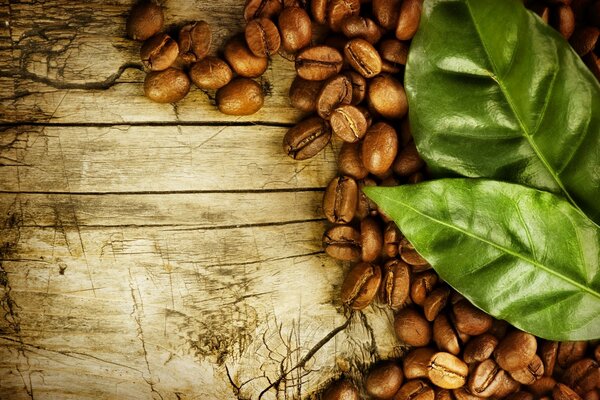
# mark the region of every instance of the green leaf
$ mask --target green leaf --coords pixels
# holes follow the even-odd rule
[[[364,187],[364,192],[389,216],[397,223],[400,229],[421,255],[427,259],[442,278],[477,306],[497,318],[506,320],[521,329],[546,339],[559,340],[586,340],[600,337],[600,229],[565,200],[553,194],[514,184],[478,179],[442,179],[419,184],[394,187]]]
[[[437,176],[451,176],[484,177],[520,183],[562,195],[596,222],[600,222],[600,85],[564,39],[535,15],[525,9],[520,0],[426,0],[420,27],[411,45],[405,80],[409,103],[411,128],[420,153]]]

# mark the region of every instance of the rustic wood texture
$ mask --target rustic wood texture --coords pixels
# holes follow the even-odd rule
[[[260,81],[268,94],[264,107],[257,115],[241,118],[224,117],[215,110],[212,93],[195,89],[178,105],[157,105],[142,97],[143,72],[138,58],[139,44],[124,38],[125,20],[133,2],[129,0],[75,2],[62,0],[40,2],[0,0],[0,295],[0,399],[250,399],[313,398],[331,380],[343,373],[356,377],[377,359],[390,357],[401,350],[391,333],[392,315],[377,304],[362,312],[348,313],[338,301],[339,288],[348,265],[330,260],[321,249],[321,235],[326,225],[320,207],[323,187],[335,175],[336,143],[310,161],[296,162],[283,155],[280,142],[287,127],[301,118],[301,114],[290,107],[286,96],[293,74],[293,64],[277,55]],[[169,29],[189,20],[204,19],[213,26],[216,48],[242,27],[242,0],[188,1],[169,0],[164,3]]]

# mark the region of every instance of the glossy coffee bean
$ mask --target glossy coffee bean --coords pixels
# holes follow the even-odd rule
[[[310,8],[313,19],[315,22],[322,25],[326,23],[328,7],[329,0],[310,0]]]
[[[338,158],[338,170],[340,174],[350,176],[356,179],[364,179],[368,174],[368,172],[362,163],[362,160],[360,156],[360,143],[346,143],[341,146]],[[357,211],[357,217],[361,217]]]
[[[460,331],[469,335],[479,335],[489,330],[492,324],[492,317],[474,306],[466,300],[463,300],[453,305],[452,309],[455,326]]]
[[[340,74],[332,77],[324,82],[317,97],[316,104],[317,113],[324,119],[329,119],[332,111],[341,105],[350,104],[352,97],[352,84],[346,76]]]
[[[537,348],[537,344],[535,336],[521,331],[513,331],[506,336],[498,345],[494,353],[495,358],[500,367],[509,372],[525,368],[535,356]]]
[[[344,379],[335,382],[329,386],[327,390],[323,393],[322,400],[359,400],[360,398],[358,390],[355,385],[348,380]]]
[[[590,358],[584,358],[574,363],[565,370],[563,377],[563,381],[580,395],[583,395],[587,392],[596,388],[600,387],[600,368],[597,362]]]
[[[394,259],[387,262],[386,263],[383,268],[383,278],[381,287],[382,299],[384,303],[394,310],[396,310],[406,305],[409,299],[410,283],[410,270],[407,264],[406,264],[400,260]]]
[[[513,371],[510,372],[511,377],[521,384],[528,385],[533,383],[543,375],[544,371],[544,367],[541,358],[536,355],[533,358],[525,368]]]
[[[215,90],[221,88],[230,82],[233,77],[233,72],[226,62],[216,57],[207,57],[202,60],[193,64],[189,72],[190,78],[199,89]]]
[[[465,385],[469,370],[467,364],[452,354],[444,352],[438,352],[432,356],[428,368],[428,376],[431,382],[437,386],[446,389],[455,389]]]
[[[553,400],[581,400],[581,397],[573,390],[569,387],[559,382],[554,388],[552,392],[552,396]]]
[[[252,53],[242,38],[237,36],[227,42],[224,48],[224,57],[233,70],[239,75],[243,77],[254,78],[258,77],[266,71],[268,64],[268,59],[264,57],[258,57]]]
[[[527,386],[527,391],[531,392],[537,398],[550,393],[557,383],[554,378],[547,376],[543,376],[532,384]]]
[[[487,398],[495,394],[501,385],[504,378],[505,371],[500,368],[494,360],[488,359],[476,365],[470,374],[468,384],[468,388],[470,392],[478,396]]]
[[[506,397],[518,391],[521,387],[521,385],[513,379],[509,374],[505,372],[502,378],[499,386],[494,394],[494,398],[501,399]]]
[[[453,395],[456,400],[477,400],[482,399],[484,398],[475,395],[470,392],[466,387],[456,389],[452,390]]]
[[[281,44],[283,49],[288,52],[293,53],[309,45],[312,37],[312,29],[310,17],[305,10],[299,7],[286,7],[279,16],[278,20],[278,24],[281,36]]]
[[[360,233],[354,227],[343,225],[338,225],[329,229],[324,233],[323,240],[324,251],[331,257],[343,261],[359,261],[361,256],[360,241]]]
[[[362,139],[365,135],[368,127],[365,115],[357,107],[350,105],[341,105],[331,112],[329,118],[330,123],[333,133],[346,142],[354,143]]]
[[[316,111],[316,100],[322,85],[322,81],[309,81],[297,76],[296,76],[291,85],[289,92],[290,103],[293,107],[305,112],[312,112]]]
[[[464,361],[470,364],[477,362],[481,362],[490,358],[498,344],[498,339],[490,333],[485,333],[475,337],[468,342],[465,347],[463,357]]]
[[[357,209],[356,214],[357,218],[361,219],[370,216],[374,216],[378,214],[377,205],[362,192],[362,188],[370,186],[377,186],[376,182],[368,177],[363,179],[358,182],[359,188],[359,195]],[[385,235],[384,237],[384,243],[385,241]]]
[[[283,8],[283,4],[282,0],[247,0],[245,5],[244,12],[244,18],[247,22],[261,17],[265,18],[269,18],[273,17],[277,15],[281,12]]]
[[[160,33],[145,41],[140,50],[140,57],[145,68],[146,68],[152,71],[161,71],[170,67],[176,59],[179,53],[179,48],[176,41],[172,39],[168,34]]]
[[[376,175],[382,175],[388,171],[392,164],[396,156],[398,148],[398,140],[396,132],[391,126],[383,122],[379,122],[370,127],[367,131],[362,148],[362,159],[365,166],[370,172]]]
[[[358,38],[348,41],[344,49],[344,52],[346,59],[352,67],[356,71],[366,78],[371,78],[377,75],[381,72],[382,65],[382,61],[376,49],[368,41]]]
[[[260,110],[264,103],[264,94],[260,85],[256,82],[247,78],[237,78],[218,90],[216,94],[216,101],[219,111],[225,114],[238,116],[249,115],[253,114]]]
[[[600,362],[600,344],[597,344],[594,350],[594,357],[596,361],[596,362]]]
[[[395,318],[394,326],[397,337],[400,341],[412,346],[425,346],[430,343],[432,336],[432,330],[431,325],[420,312],[413,308],[408,307],[399,311]]]
[[[383,244],[383,232],[378,220],[372,218],[365,218],[360,222],[361,244],[361,259],[366,262],[372,262],[379,258]],[[356,202],[358,198],[358,191],[354,198]]]
[[[582,27],[575,30],[573,34],[569,40],[573,48],[580,56],[584,56],[590,52],[595,48],[597,43],[600,36],[600,29],[596,27],[589,26],[587,27]]]
[[[439,349],[455,355],[459,354],[461,349],[460,344],[460,340],[449,319],[445,314],[440,314],[435,319],[433,323],[433,339]]]
[[[520,391],[513,394],[508,397],[508,400],[535,400],[534,396],[530,393],[522,391]]]
[[[373,78],[370,82],[368,92],[368,101],[369,105],[375,112],[388,119],[399,119],[405,116],[408,110],[408,102],[404,88],[400,81],[388,74],[383,74]]]
[[[427,260],[422,257],[416,250],[412,244],[405,238],[399,243],[400,254],[402,259],[409,264],[414,267],[429,267]],[[415,271],[418,268],[414,268]]]
[[[412,141],[399,151],[397,156],[392,167],[394,173],[400,176],[409,176],[419,171],[424,166],[424,162],[419,155],[414,142]]]
[[[600,400],[600,389],[594,389],[596,390],[592,390],[586,393],[582,396],[583,400]]]
[[[436,285],[438,280],[438,276],[432,271],[426,271],[415,275],[412,280],[411,289],[411,298],[414,303],[421,306],[425,303],[425,301],[428,296],[433,290]]]
[[[354,71],[349,70],[342,72],[350,81],[352,85],[352,99],[350,104],[356,105],[362,102],[366,96],[367,90],[367,83],[365,78],[361,75]]]
[[[381,280],[381,270],[379,266],[371,263],[362,262],[355,265],[349,272],[342,285],[341,292],[341,298],[343,303],[355,310],[360,310],[365,308],[370,304],[377,294]]]
[[[402,238],[402,235],[394,222],[391,221],[386,224],[384,232],[384,246],[383,250],[385,255],[390,258],[395,258],[398,254],[398,247],[400,242]]]
[[[164,18],[162,7],[153,1],[142,1],[133,7],[127,21],[126,30],[129,37],[135,40],[143,41],[155,35],[163,28]]]
[[[360,0],[329,0],[327,12],[327,24],[333,32],[340,32],[342,28],[342,24],[345,19],[354,15],[358,15],[360,11]]]
[[[396,28],[399,15],[401,0],[372,0],[372,12],[381,27],[387,30],[397,29]]]
[[[427,378],[429,362],[431,358],[437,351],[430,347],[420,347],[410,350],[403,358],[403,370],[405,378],[408,379]]]
[[[420,20],[422,7],[422,0],[403,0],[400,8],[398,22],[396,29],[396,37],[400,40],[409,40],[413,38],[418,28]]]
[[[376,22],[369,18],[357,15],[353,15],[342,21],[342,31],[346,37],[351,39],[356,38],[361,38],[372,44],[377,43],[381,38],[384,32],[384,31]]]
[[[583,341],[572,341],[568,342],[560,342],[557,355],[557,360],[558,365],[562,368],[566,368],[575,362],[583,358],[587,349],[587,342]]]
[[[209,53],[212,41],[212,36],[209,24],[203,20],[186,25],[180,29],[178,39],[180,53],[185,54],[193,58],[197,61],[204,59]]]
[[[147,74],[144,83],[144,92],[146,96],[153,101],[160,103],[174,103],[184,98],[190,90],[190,81],[186,73],[178,69],[172,68],[165,69],[167,70],[151,72]]]
[[[543,363],[544,367],[544,375],[552,377],[556,363],[559,345],[559,343],[555,341],[543,341],[540,347],[539,353]]]
[[[364,386],[368,395],[376,399],[390,399],[394,396],[401,386],[403,381],[403,374],[401,368],[395,362],[387,361],[372,368],[368,373],[366,377]]]
[[[425,381],[417,379],[408,381],[401,387],[394,397],[394,400],[435,400],[435,392]]]
[[[245,32],[245,37],[248,47],[255,56],[260,57],[267,57],[274,54],[278,51],[281,44],[281,38],[276,25],[269,18],[258,18],[251,21],[246,25]]]
[[[343,63],[343,58],[340,52],[333,47],[325,46],[314,46],[303,49],[296,55],[295,65],[297,74],[301,77],[308,80],[314,80],[318,81],[325,80],[337,74],[341,71]]]
[[[407,43],[400,41],[396,39],[387,39],[382,41],[379,45],[379,52],[381,57],[383,61],[386,61],[396,66],[405,65],[407,61],[409,47]]]
[[[436,288],[426,299],[423,305],[424,313],[425,317],[428,321],[433,322],[442,310],[446,305],[450,292],[449,288],[444,286]]]
[[[318,117],[311,117],[301,122],[289,130],[284,137],[283,142],[284,152],[294,159],[299,160],[304,160],[314,156],[322,150],[329,142],[331,138],[331,132],[325,121]]]
[[[453,400],[454,398],[451,391],[447,389],[436,389],[435,396],[435,400]]]
[[[323,210],[326,217],[330,222],[338,224],[346,224],[351,222],[355,214],[357,204],[358,192],[358,188],[355,180],[350,177],[341,176],[333,179],[328,185],[325,191],[323,199]]]
[[[562,5],[557,8],[554,19],[550,21],[551,25],[555,27],[561,34],[565,39],[569,40],[575,29],[576,22],[574,13],[569,5]]]

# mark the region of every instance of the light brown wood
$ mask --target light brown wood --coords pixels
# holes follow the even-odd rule
[[[289,106],[286,94],[294,73],[292,63],[277,56],[261,81],[268,92],[264,109],[255,115],[242,118],[225,117],[215,110],[210,94],[196,89],[178,105],[153,104],[142,96],[143,73],[138,58],[139,43],[124,39],[125,18],[134,1],[68,1],[22,2],[0,0],[0,74],[0,399],[252,399],[313,398],[331,380],[343,373],[356,378],[375,360],[398,354],[402,350],[391,332],[392,314],[379,304],[349,315],[337,298],[347,265],[332,260],[322,252],[321,237],[326,225],[321,212],[322,189],[335,174],[337,143],[309,161],[295,162],[283,154],[281,142],[287,128],[303,116]],[[242,28],[242,1],[182,1],[168,0],[164,4],[170,27],[195,19],[206,19],[213,27],[216,48]]]

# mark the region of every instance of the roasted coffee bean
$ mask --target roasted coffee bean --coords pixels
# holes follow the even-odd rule
[[[312,117],[301,122],[289,130],[284,137],[283,144],[284,151],[292,158],[298,160],[304,160],[313,157],[323,149],[329,142],[331,138],[331,132],[325,121],[318,117]]]
[[[382,59],[382,66],[381,73],[386,74],[399,74],[402,70],[400,67],[395,64],[394,64]]]
[[[501,382],[494,395],[494,398],[502,399],[508,396],[513,393],[517,392],[521,387],[521,385],[513,379],[509,374],[505,372],[501,381]]]
[[[409,264],[414,267],[428,267],[424,269],[426,269],[429,267],[429,263],[417,252],[412,244],[408,240],[404,238],[400,243],[399,250],[400,248],[400,254],[402,259]],[[416,271],[416,268],[412,269]]]
[[[447,389],[436,389],[435,396],[435,400],[452,400],[454,399],[451,391]]]
[[[316,23],[321,24],[325,24],[326,22],[329,0],[311,0],[310,6],[313,19]]]
[[[284,50],[288,52],[293,53],[309,45],[312,37],[312,29],[310,17],[305,10],[299,7],[286,7],[279,16],[278,21],[279,28],[281,35],[281,44]]]
[[[424,166],[424,162],[419,155],[414,142],[411,142],[398,152],[397,156],[392,167],[394,173],[400,176],[409,176],[417,172]]]
[[[306,48],[299,52],[296,57],[295,64],[297,74],[301,77],[308,80],[314,80],[318,81],[327,79],[340,72],[343,64],[343,58],[340,52],[333,47],[325,46],[316,46]]]
[[[242,38],[237,36],[227,42],[224,48],[224,57],[234,71],[239,75],[243,77],[254,78],[258,77],[266,71],[268,64],[268,59],[264,57],[258,57],[251,52]]]
[[[147,74],[144,83],[144,92],[147,98],[159,103],[174,103],[184,98],[190,90],[190,81],[186,73],[178,69],[172,68],[165,69],[167,70],[151,72]]]
[[[596,362],[600,362],[600,344],[597,344],[594,351],[594,357],[596,361]]]
[[[552,392],[552,396],[553,400],[581,400],[581,397],[574,391],[569,387],[559,382],[554,388]]]
[[[448,352],[457,356],[460,352],[460,340],[450,321],[446,315],[440,314],[435,319],[433,325],[433,339],[440,350]]]
[[[555,13],[555,17],[550,19],[550,24],[556,28],[561,34],[565,39],[569,40],[574,31],[576,22],[574,13],[569,5],[562,5],[557,8]]]
[[[245,5],[244,12],[244,18],[247,22],[260,17],[265,18],[270,18],[277,15],[281,12],[283,8],[283,4],[282,0],[247,0]]]
[[[445,352],[438,352],[432,356],[428,368],[428,376],[432,383],[439,387],[446,389],[455,389],[465,385],[469,370],[467,364],[452,354]]]
[[[438,280],[438,276],[432,271],[425,271],[414,276],[412,280],[411,289],[411,298],[414,303],[421,306],[424,304],[427,297],[433,290]]]
[[[553,376],[554,368],[556,363],[559,345],[559,343],[554,341],[543,341],[540,347],[540,357],[543,363],[544,367],[544,375],[549,376]]]
[[[396,66],[405,65],[407,61],[408,52],[409,48],[408,44],[395,39],[387,39],[382,41],[379,45],[379,50],[382,61],[386,61]]]
[[[316,100],[322,85],[322,81],[312,81],[306,80],[298,76],[296,76],[291,85],[289,92],[290,103],[294,107],[305,112],[312,112],[316,111]]]
[[[421,182],[425,180],[425,177],[423,173],[421,172],[416,172],[408,177],[407,179],[407,183],[412,184],[420,183]]]
[[[509,397],[508,396],[508,400],[534,400],[534,396],[530,393],[522,391],[520,391],[513,394]]]
[[[391,126],[383,122],[379,122],[370,127],[367,131],[362,148],[362,159],[365,166],[370,172],[376,175],[383,175],[389,170],[396,156],[398,148],[398,140],[396,132]]]
[[[421,16],[422,0],[403,0],[400,9],[397,27],[396,28],[396,37],[400,40],[409,40],[413,38],[418,28]]]
[[[360,398],[358,390],[349,380],[343,379],[333,383],[324,393],[321,400],[359,400]]]
[[[453,319],[456,327],[458,330],[469,335],[479,335],[489,330],[492,324],[492,317],[474,306],[469,302],[465,300],[457,302],[453,305],[452,310]]]
[[[396,257],[399,253],[398,246],[402,238],[402,234],[401,233],[394,222],[391,221],[386,224],[384,232],[384,244],[383,251],[386,256],[390,258]]]
[[[340,74],[329,78],[323,85],[317,97],[316,107],[318,115],[328,120],[333,110],[339,106],[345,104],[350,104],[352,97],[352,87],[351,83],[347,77]]]
[[[403,357],[403,372],[406,379],[427,378],[429,362],[431,358],[436,352],[436,350],[430,347],[419,347],[413,349]]]
[[[533,358],[525,368],[513,371],[510,372],[511,377],[518,382],[522,384],[528,385],[533,383],[543,375],[544,371],[544,367],[541,358],[536,355]]]
[[[133,7],[127,21],[126,30],[129,37],[135,40],[143,41],[155,35],[163,28],[164,18],[162,7],[154,1],[142,1]]]
[[[372,12],[379,24],[379,25],[388,30],[396,29],[397,23],[399,15],[401,0],[372,0]]]
[[[328,5],[327,14],[327,21],[328,25],[333,32],[340,32],[342,28],[342,24],[345,19],[349,17],[354,15],[358,15],[360,11],[360,0],[330,0]]]
[[[470,392],[467,388],[464,387],[452,390],[453,395],[456,400],[477,400],[482,399],[484,398],[475,395]]]
[[[447,302],[450,293],[450,289],[447,287],[438,287],[427,297],[423,305],[424,313],[425,317],[428,321],[433,322],[445,306]]]
[[[216,103],[219,110],[223,114],[239,116],[255,114],[263,106],[264,100],[264,94],[260,85],[256,82],[247,78],[236,78],[229,83],[218,90],[216,94]]]
[[[501,385],[504,378],[503,376],[505,373],[492,359],[488,359],[476,365],[470,375],[468,383],[468,388],[470,392],[478,396],[487,398],[495,394],[498,389]]]
[[[374,77],[370,82],[367,96],[369,105],[375,112],[388,119],[399,119],[405,116],[408,110],[408,104],[406,94],[403,86],[400,81],[388,74],[384,74]]]
[[[594,49],[597,43],[600,36],[600,29],[594,27],[588,26],[590,27],[583,27],[575,30],[569,41],[574,49],[580,56],[584,56]]]
[[[248,47],[256,57],[267,57],[274,54],[278,51],[281,44],[281,38],[278,30],[275,24],[268,18],[258,18],[251,21],[246,25],[245,36]]]
[[[333,179],[326,188],[323,199],[323,210],[326,217],[330,222],[338,224],[346,224],[351,222],[355,214],[357,204],[358,192],[358,188],[355,180],[349,177],[341,176]]]
[[[537,344],[535,336],[525,332],[519,331],[513,331],[506,336],[498,345],[494,353],[495,358],[500,367],[509,372],[525,368],[535,356],[537,348]]]
[[[230,82],[233,76],[233,72],[226,62],[216,57],[207,57],[202,60],[193,64],[189,72],[190,77],[194,84],[201,89],[214,90],[221,88]]]
[[[368,127],[366,118],[361,110],[354,106],[350,105],[341,105],[331,112],[330,117],[330,123],[332,130],[338,137],[346,142],[352,143],[357,142],[365,136]]]
[[[151,71],[160,71],[169,68],[175,61],[179,53],[179,48],[176,41],[172,39],[168,34],[160,33],[145,41],[140,50],[140,57],[144,66]]]
[[[498,339],[490,333],[484,333],[472,339],[466,344],[463,355],[464,361],[470,364],[472,363],[484,361],[490,358],[498,344]]]
[[[355,265],[349,272],[342,285],[341,292],[341,298],[343,303],[355,310],[360,310],[365,308],[372,302],[378,291],[381,280],[381,270],[379,266],[371,263],[362,262]]]
[[[359,220],[368,216],[374,216],[378,214],[377,209],[377,205],[363,193],[362,188],[370,186],[377,186],[376,181],[368,177],[363,179],[358,182],[359,190],[359,195],[356,215]],[[385,242],[385,236],[384,239]]]
[[[364,179],[368,174],[368,172],[362,163],[362,160],[360,156],[360,143],[349,143],[345,142],[341,147],[338,157],[338,171],[343,175],[347,175],[357,179]],[[357,215],[360,219],[361,215],[358,215],[358,206],[357,208]]]
[[[351,39],[356,38],[361,38],[372,44],[377,43],[381,38],[384,32],[384,31],[376,22],[369,18],[357,15],[353,15],[342,21],[342,31],[346,37]]]
[[[346,45],[344,51],[345,56],[350,65],[359,73],[366,78],[371,78],[377,75],[381,72],[382,65],[382,61],[376,49],[368,41],[358,38],[349,41]]]
[[[360,241],[360,233],[354,227],[343,225],[338,225],[329,229],[324,233],[323,240],[323,245],[326,253],[333,258],[344,261],[359,261],[361,256]]]
[[[532,384],[527,386],[527,390],[533,394],[538,398],[542,396],[551,392],[556,385],[556,381],[551,377],[547,376],[543,376]]]
[[[405,383],[399,390],[394,397],[394,400],[435,400],[435,393],[433,389],[424,381],[420,380],[410,380]]]
[[[383,302],[395,311],[406,305],[409,299],[410,283],[410,270],[407,264],[406,264],[400,260],[395,259],[387,262],[383,268],[383,278],[381,288]]]
[[[403,381],[403,376],[401,368],[394,362],[386,361],[372,368],[367,375],[364,384],[367,394],[376,399],[390,399],[394,396],[401,386]]]
[[[198,61],[204,59],[208,54],[210,50],[212,40],[212,36],[209,24],[205,20],[186,25],[179,30],[179,45],[180,53],[190,56],[196,59],[193,61]]]
[[[584,358],[574,363],[565,370],[563,377],[563,381],[580,395],[582,395],[591,390],[600,386],[600,368],[597,362],[589,358]]]
[[[373,218],[365,218],[360,222],[361,244],[361,248],[362,252],[361,259],[366,262],[373,262],[380,256],[383,243],[383,234],[382,229],[378,221]],[[358,191],[354,197],[356,203],[358,196]]]
[[[557,361],[558,365],[562,368],[566,368],[575,362],[583,358],[587,349],[587,342],[583,341],[573,341],[569,342],[560,342],[557,355]]]
[[[399,311],[395,318],[394,326],[396,334],[400,341],[412,346],[425,346],[430,343],[432,336],[432,331],[431,324],[426,320],[422,314],[412,307],[408,307]]]
[[[367,91],[367,83],[365,78],[361,75],[354,71],[348,70],[343,72],[343,73],[350,81],[352,85],[352,99],[350,104],[355,105],[361,103],[364,99],[366,95]]]

